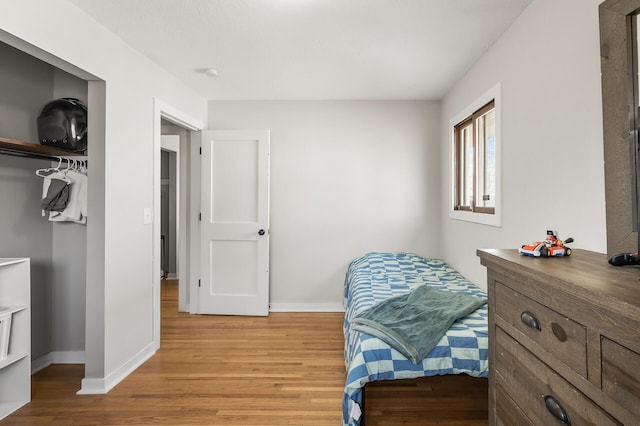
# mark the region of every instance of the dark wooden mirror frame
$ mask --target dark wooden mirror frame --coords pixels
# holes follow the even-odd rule
[[[638,117],[637,106],[637,77],[636,30],[632,20],[640,8],[640,0],[607,0],[599,5],[600,27],[603,118],[605,188],[607,236],[607,251],[609,255],[624,252],[637,252],[639,247],[638,232],[635,231],[637,216],[634,212],[637,207],[636,186],[633,180],[635,165],[634,143]]]

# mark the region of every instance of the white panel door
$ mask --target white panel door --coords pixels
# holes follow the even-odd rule
[[[201,258],[201,280],[199,290],[199,313],[208,314],[253,315],[267,316],[269,309],[269,131],[242,131],[202,131]]]

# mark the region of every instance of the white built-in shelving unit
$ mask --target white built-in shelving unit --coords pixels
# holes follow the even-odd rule
[[[30,283],[30,260],[26,258],[0,258],[0,313],[4,315],[11,312],[11,326],[8,352],[8,356],[0,361],[0,420],[29,402],[31,397],[31,357],[30,353],[31,341]]]

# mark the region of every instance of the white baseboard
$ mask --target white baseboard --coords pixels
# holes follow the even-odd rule
[[[178,275],[175,273],[168,273],[166,278],[164,279],[169,280],[176,280],[178,279]]]
[[[77,393],[78,395],[93,394],[106,394],[114,387],[124,379],[137,368],[154,355],[156,351],[154,342],[146,346],[146,347],[115,371],[104,378],[84,378],[82,381],[81,388]]]
[[[344,312],[344,309],[341,303],[270,303],[269,311],[272,312]]]
[[[75,394],[80,395],[105,394],[108,392],[106,389],[107,388],[105,379],[90,379],[84,378],[81,382],[81,389]]]
[[[53,364],[85,364],[85,351],[52,351],[33,360],[31,366],[31,374],[34,374]]]

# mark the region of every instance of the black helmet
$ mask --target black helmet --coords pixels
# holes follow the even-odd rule
[[[37,119],[38,135],[41,144],[76,151],[82,151],[86,150],[87,144],[87,108],[85,104],[79,100],[74,98],[61,98],[48,103],[44,107]]]

